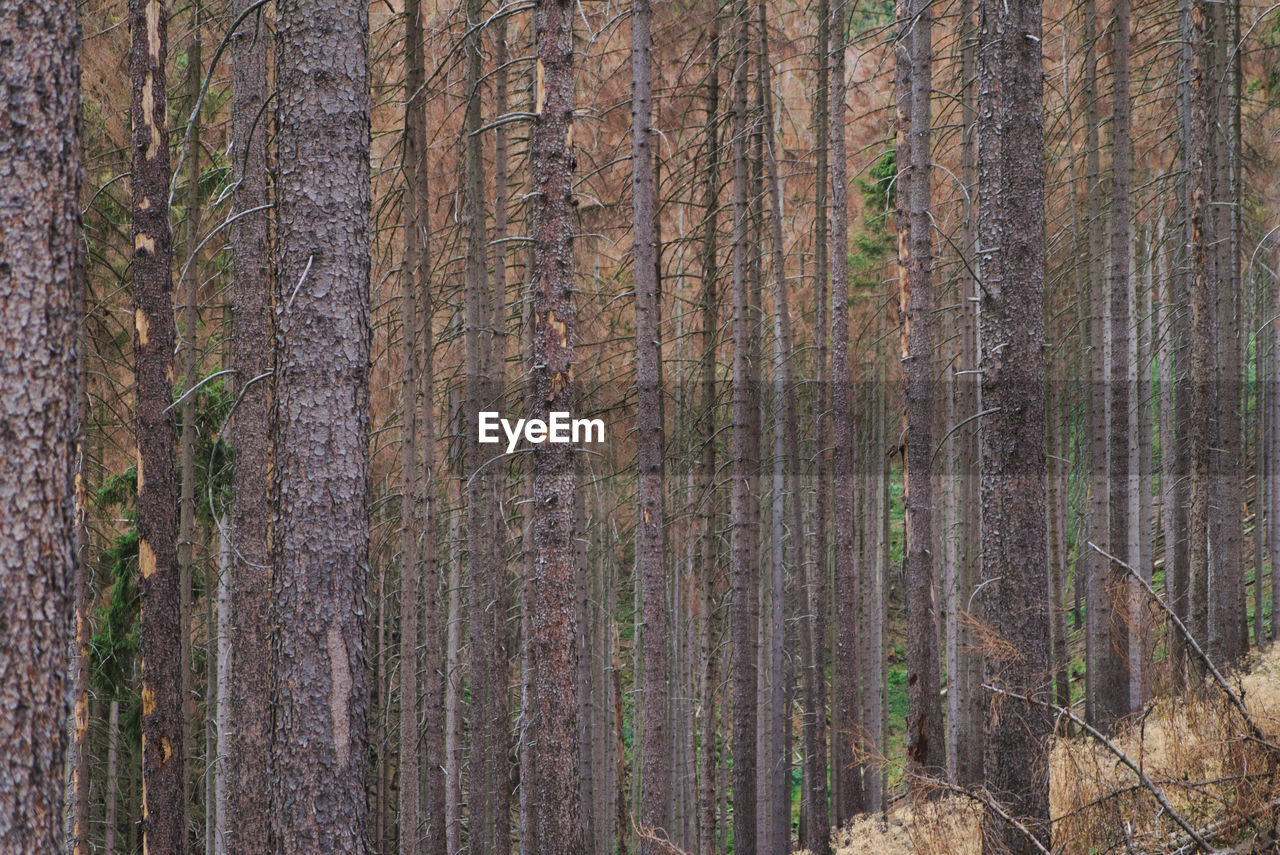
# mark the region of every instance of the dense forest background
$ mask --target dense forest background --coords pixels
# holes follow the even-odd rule
[[[79,5],[80,118],[50,126],[71,141],[41,163],[80,164],[78,256],[46,280],[84,279],[70,345],[76,384],[26,401],[75,447],[74,571],[49,588],[75,610],[68,667],[44,644],[52,710],[67,679],[65,841],[71,853],[681,853],[1274,851],[1280,807],[1280,662],[1270,655],[1280,600],[1280,172],[1280,15],[1253,0],[558,1],[86,0]],[[490,409],[514,419],[565,410],[606,423],[605,443],[516,450],[477,442],[477,413]],[[35,364],[17,321],[0,341],[16,367]],[[35,150],[12,107],[6,164]],[[3,777],[12,821],[31,782],[10,769]],[[15,453],[5,478],[48,487]],[[16,285],[7,315],[41,303]],[[5,63],[14,91],[41,88]]]

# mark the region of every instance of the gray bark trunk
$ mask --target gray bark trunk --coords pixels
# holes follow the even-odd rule
[[[981,434],[983,611],[992,630],[1006,645],[987,650],[983,682],[1044,702],[1050,699],[1046,543],[1043,323],[1044,213],[1041,16],[1040,0],[981,1],[978,61],[978,237],[982,291],[980,326],[982,408],[987,413]],[[1034,703],[996,695],[988,704],[985,745],[986,788],[1047,847],[1050,835],[1047,739],[1052,725],[1047,711]],[[988,811],[983,830],[983,852],[1031,853],[1036,849],[1029,840]]]
[[[369,386],[369,211],[370,91],[366,49],[367,7],[329,0],[288,0],[277,5],[277,285],[274,557],[271,608],[277,638],[271,648],[274,718],[272,738],[272,836],[276,853],[320,851],[365,852],[372,843],[367,789],[368,773],[369,680],[363,609],[369,570],[368,487]]]
[[[12,852],[64,852],[65,754],[69,740],[63,707],[69,691],[66,669],[72,642],[73,592],[77,542],[72,501],[79,419],[78,324],[84,300],[83,268],[79,246],[79,34],[75,4],[15,4],[0,12],[0,75],[6,85],[5,131],[0,138],[0,215],[6,227],[0,242],[0,268],[5,271],[5,305],[0,317],[0,394],[6,403],[0,435],[0,510],[6,523],[0,533],[0,623],[6,626],[0,652],[0,774],[0,839]],[[77,719],[87,727],[88,704],[77,704]]]

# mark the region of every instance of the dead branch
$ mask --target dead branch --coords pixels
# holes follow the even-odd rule
[[[1232,688],[1227,680],[1197,642],[1190,631],[1166,602],[1156,593],[1152,587],[1133,567],[1102,549],[1090,541],[1088,546],[1104,557],[1122,567],[1143,586],[1147,593],[1169,617],[1175,626],[1196,654],[1205,664],[1210,674],[1226,694],[1232,704],[1242,716],[1251,733],[1251,737],[1274,755],[1280,755],[1280,747],[1270,740],[1262,729],[1254,722],[1242,700]]]

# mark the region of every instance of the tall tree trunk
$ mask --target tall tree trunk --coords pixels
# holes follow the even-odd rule
[[[991,629],[1004,643],[986,651],[984,683],[1025,696],[1027,701],[996,695],[988,704],[985,743],[986,788],[1047,847],[1050,838],[1048,752],[1051,717],[1039,703],[1050,699],[1046,554],[1043,321],[1044,221],[1041,7],[1039,0],[980,0],[978,139],[979,196],[978,245],[1006,249],[981,255],[981,392],[985,423],[981,432],[983,612]],[[1031,853],[1037,849],[1024,835],[988,811],[983,830],[983,852]]]
[[[908,782],[914,798],[927,797],[936,791],[918,776],[941,777],[945,771],[945,749],[941,709],[937,611],[938,591],[933,546],[934,372],[932,322],[932,267],[931,174],[932,14],[928,3],[903,0],[895,58],[898,65],[900,117],[898,210],[899,228],[899,298],[903,409],[905,417],[904,456],[905,562],[908,686],[907,740]]]
[[[848,191],[845,133],[846,114],[845,31],[848,14],[847,0],[837,0],[831,4],[830,47],[830,84],[828,136],[831,197],[829,261],[831,277],[831,367],[833,446],[833,521],[835,529],[835,601],[856,596],[858,571],[854,540],[854,471],[852,453],[854,430],[849,357]],[[837,610],[835,670],[837,686],[833,695],[833,775],[836,780],[835,821],[838,827],[865,809],[858,741],[860,705],[858,664],[861,641],[854,617],[858,609],[851,603]]]
[[[11,852],[64,852],[64,758],[68,742],[63,706],[69,691],[66,668],[72,641],[73,591],[77,557],[76,517],[71,499],[77,474],[76,445],[87,412],[79,404],[83,385],[77,332],[84,304],[84,284],[79,232],[79,30],[75,4],[13,4],[0,13],[0,75],[6,85],[5,131],[0,137],[0,215],[6,227],[0,242],[0,266],[6,271],[4,310],[0,315],[0,394],[6,402],[0,434],[0,510],[6,523],[0,533],[0,622],[5,628],[0,650],[0,781],[0,839]],[[87,698],[77,698],[77,725],[87,725]],[[77,844],[88,831],[72,829]],[[78,625],[76,639],[88,628]]]
[[[140,592],[140,647],[148,654],[142,659],[143,805],[143,840],[149,852],[172,855],[186,851],[187,820],[182,663],[183,652],[177,536],[178,486],[175,469],[175,427],[171,410],[174,343],[172,260],[172,235],[168,219],[170,171],[167,123],[167,11],[160,0],[134,0],[130,3],[133,140],[132,192],[133,202],[135,338],[134,342],[138,456],[138,505]]]
[[[669,830],[668,798],[672,788],[667,710],[668,692],[666,585],[664,562],[663,451],[664,446],[661,383],[661,328],[652,136],[651,6],[648,0],[632,0],[631,17],[632,121],[633,274],[635,279],[637,419],[637,505],[636,550],[642,605],[641,653],[643,660],[641,692],[636,704],[642,718],[640,836],[641,855],[653,855],[664,850],[657,836]]]
[[[1108,381],[1107,344],[1105,324],[1106,289],[1104,281],[1104,197],[1100,171],[1097,75],[1097,15],[1094,0],[1083,0],[1082,23],[1085,28],[1085,77],[1082,96],[1085,100],[1086,181],[1088,196],[1088,270],[1091,312],[1089,316],[1090,380],[1087,401],[1090,426],[1089,439],[1089,540],[1105,551],[1110,549],[1109,505],[1110,495],[1108,455],[1110,385]],[[1106,704],[1100,697],[1107,685],[1115,685],[1114,676],[1120,669],[1119,652],[1111,643],[1112,602],[1107,590],[1110,568],[1105,558],[1090,548],[1086,553],[1086,598],[1088,626],[1086,632],[1086,719],[1097,722]]]
[[[1206,28],[1209,14],[1205,0],[1193,0],[1190,12],[1192,66],[1189,81],[1192,91],[1192,112],[1190,133],[1191,235],[1191,321],[1190,338],[1192,399],[1189,428],[1190,486],[1188,604],[1189,629],[1203,650],[1208,642],[1209,621],[1208,584],[1209,575],[1210,445],[1210,419],[1214,403],[1212,369],[1214,346],[1213,320],[1214,274],[1212,267],[1212,248],[1215,238],[1213,218],[1209,210],[1211,161],[1210,136],[1213,108],[1211,70],[1206,64],[1212,48],[1207,45]],[[1203,664],[1193,663],[1199,673]]]
[[[276,492],[271,609],[276,640],[270,652],[274,695],[272,835],[276,851],[362,851],[372,843],[367,793],[369,692],[363,604],[368,577],[369,293],[370,244],[368,19],[366,6],[331,0],[286,0],[277,6],[277,181]]]
[[[197,784],[197,791],[208,782],[202,778],[196,765],[194,728],[196,719],[196,703],[193,685],[192,636],[194,617],[192,598],[196,528],[195,511],[195,455],[196,437],[194,392],[198,370],[199,279],[200,269],[197,247],[200,241],[200,155],[201,121],[198,105],[201,82],[201,20],[200,1],[191,3],[191,41],[187,48],[186,95],[191,111],[184,139],[184,149],[180,162],[186,166],[185,210],[182,222],[183,251],[182,256],[182,325],[180,337],[182,381],[180,417],[180,495],[178,541],[179,587],[179,622],[181,637],[181,692],[183,700],[183,742],[188,747],[186,777]],[[192,840],[183,845],[191,850]]]
[[[714,637],[714,593],[720,586],[720,575],[717,571],[716,408],[717,353],[720,297],[717,271],[720,175],[719,99],[720,95],[720,16],[718,2],[712,16],[705,102],[705,167],[702,192],[704,212],[700,265],[701,292],[699,343],[700,351],[698,425],[700,444],[697,490],[699,529],[696,562],[702,598],[700,701],[701,706],[699,835],[702,845],[698,855],[714,855],[716,838],[716,739],[715,691],[717,682]]]
[[[1173,564],[1166,569],[1166,595],[1174,612],[1186,626],[1190,627],[1189,594],[1191,552],[1189,529],[1192,415],[1195,388],[1191,378],[1191,289],[1194,278],[1194,248],[1192,214],[1193,191],[1192,187],[1194,94],[1191,80],[1193,67],[1193,47],[1192,0],[1178,0],[1179,50],[1177,61],[1177,129],[1181,168],[1177,184],[1180,246],[1170,281],[1169,305],[1174,308],[1170,315],[1173,377],[1177,380],[1174,390],[1174,470],[1177,476],[1173,485],[1173,512],[1172,516]],[[1171,689],[1179,693],[1185,684],[1187,643],[1171,622],[1168,628]]]
[[[732,346],[731,520],[730,573],[732,587],[733,711],[733,803],[735,852],[739,855],[755,855],[757,848],[757,654],[758,591],[756,569],[751,556],[758,534],[751,507],[754,468],[749,456],[750,390],[748,351],[750,301],[748,291],[748,183],[747,148],[748,120],[747,93],[749,8],[744,0],[734,4],[734,69],[732,103],[733,213],[732,277],[733,301]]]
[[[270,812],[262,809],[262,800],[270,785],[269,751],[271,731],[261,723],[268,721],[270,681],[267,627],[271,560],[269,537],[271,510],[267,480],[261,476],[271,468],[270,411],[271,402],[272,320],[269,307],[271,282],[266,152],[269,123],[262,114],[268,94],[267,60],[269,27],[262,13],[249,14],[253,0],[237,0],[232,11],[248,16],[230,36],[232,73],[232,174],[235,182],[233,239],[232,354],[238,403],[231,428],[233,497],[231,513],[230,620],[222,631],[230,637],[229,665],[234,690],[223,696],[228,721],[227,742],[228,811],[236,817],[235,833],[227,839],[228,855],[255,855],[269,850]]]
[[[465,401],[461,430],[465,445],[467,560],[467,603],[470,671],[470,778],[467,800],[469,846],[479,855],[494,855],[497,844],[496,790],[505,779],[506,753],[496,744],[499,684],[496,678],[496,643],[492,623],[500,585],[494,583],[500,569],[492,565],[489,547],[492,538],[494,486],[487,447],[479,443],[476,427],[479,412],[489,407],[491,391],[492,315],[484,187],[485,183],[482,130],[482,0],[467,0],[465,7],[467,30],[464,40],[466,105],[463,121],[463,218],[465,225]]]
[[[969,785],[982,780],[984,699],[981,686],[982,654],[971,633],[972,622],[982,617],[973,595],[980,578],[980,552],[977,424],[973,421],[979,411],[977,360],[978,287],[974,271],[977,261],[975,237],[977,172],[976,133],[976,36],[973,0],[961,0],[960,19],[962,98],[961,180],[969,192],[961,228],[961,248],[964,258],[961,277],[962,317],[960,326],[961,370],[968,372],[961,384],[959,417],[967,424],[960,436],[961,496],[959,563],[954,606],[950,611],[955,625],[949,633],[948,644],[956,647],[956,678],[948,695],[948,752],[954,751],[954,782]]]
[[[424,287],[427,268],[424,243],[429,227],[425,190],[426,168],[426,141],[425,78],[420,0],[407,0],[405,7],[405,98],[402,167],[405,183],[403,207],[404,251],[402,274],[401,323],[403,352],[401,387],[402,435],[401,439],[400,648],[400,692],[398,814],[400,855],[418,855],[426,850],[426,842],[443,843],[443,826],[435,823],[424,829],[420,739],[419,650],[420,643],[419,606],[421,581],[426,580],[426,598],[435,601],[434,567],[420,565],[419,541],[430,551],[434,538],[423,513],[428,497],[423,480],[432,474],[420,465],[419,415],[425,415],[422,433],[431,434],[429,400],[423,400],[419,361],[422,346],[430,348],[430,339],[419,345],[419,335],[428,311],[418,303],[420,293],[428,300]],[[435,636],[426,634],[426,649],[439,649]],[[428,751],[427,775],[431,777],[434,759]],[[435,682],[435,670],[427,670],[426,681]]]
[[[819,0],[817,7],[817,37],[814,48],[815,70],[817,79],[812,133],[815,150],[815,203],[813,252],[815,264],[814,302],[816,306],[813,335],[817,345],[815,374],[817,395],[814,413],[816,443],[810,473],[810,487],[814,492],[814,536],[811,565],[802,567],[801,592],[802,628],[804,783],[802,828],[805,832],[799,844],[816,855],[831,855],[826,729],[827,715],[827,520],[827,438],[829,389],[827,371],[827,343],[830,332],[826,323],[828,274],[827,228],[829,75],[830,13],[828,0]]]
[[[1131,418],[1130,373],[1136,368],[1130,364],[1130,201],[1129,0],[1116,0],[1113,27],[1113,137],[1111,193],[1109,301],[1110,309],[1110,381],[1107,388],[1111,399],[1109,426],[1109,552],[1128,565],[1134,565],[1137,557],[1130,554],[1129,531],[1129,505],[1132,479],[1129,431]],[[1105,670],[1096,675],[1095,723],[1107,728],[1130,712],[1128,574],[1120,562],[1110,561],[1101,594],[1108,602],[1109,622],[1106,634]]]
[[[577,620],[574,598],[577,589],[573,542],[573,495],[579,487],[574,450],[570,445],[542,443],[533,451],[532,574],[524,589],[529,620],[525,731],[527,742],[522,758],[521,781],[538,783],[538,798],[527,800],[528,851],[535,852],[551,846],[564,855],[583,855],[586,849],[582,834],[577,741],[579,730],[576,684]],[[572,177],[576,161],[571,134],[574,99],[574,70],[571,31],[575,7],[567,0],[538,0],[534,11],[537,84],[532,134],[532,225],[533,259],[530,283],[533,332],[532,417],[546,418],[550,411],[573,411],[575,389],[572,377],[576,317],[573,296],[573,237],[575,229]]]
[[[770,587],[769,650],[771,689],[769,701],[769,753],[764,759],[774,797],[773,812],[768,821],[767,852],[784,853],[788,851],[791,810],[791,785],[788,728],[792,679],[785,655],[786,639],[786,563],[785,534],[789,501],[794,577],[806,572],[806,561],[802,494],[798,488],[800,468],[797,407],[792,379],[793,345],[783,239],[783,187],[778,168],[778,147],[782,145],[775,128],[766,3],[757,3],[760,46],[765,158],[765,178],[770,207],[774,316],[774,414],[772,524],[772,552]]]

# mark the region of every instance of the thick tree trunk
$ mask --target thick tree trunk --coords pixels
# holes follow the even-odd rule
[[[981,392],[985,423],[981,433],[983,613],[1002,644],[987,650],[983,682],[1030,698],[1025,701],[997,694],[988,703],[985,751],[986,788],[1045,845],[1049,845],[1048,711],[1037,704],[1050,699],[1046,554],[1043,321],[1044,219],[1041,11],[1039,0],[981,1],[978,64],[979,247],[1004,249],[981,255]],[[983,830],[983,852],[1031,853],[1037,850],[1024,835],[988,811]]]
[[[641,692],[636,707],[642,718],[641,766],[640,851],[644,855],[657,855],[663,848],[655,834],[667,835],[670,818],[667,801],[673,788],[668,726],[668,637],[664,554],[662,365],[659,278],[652,138],[651,6],[648,0],[633,0],[631,11],[632,116],[633,274],[635,280],[637,419],[637,502],[636,551],[642,606],[641,654],[643,659]]]
[[[846,112],[845,31],[848,8],[846,0],[831,3],[830,48],[830,86],[828,136],[830,176],[830,237],[828,250],[831,279],[831,370],[833,445],[833,521],[835,529],[834,575],[835,583],[834,601],[846,603],[837,609],[835,664],[836,686],[833,696],[832,772],[836,780],[835,821],[838,827],[865,809],[861,764],[858,759],[860,718],[859,669],[860,629],[853,621],[859,610],[856,603],[858,567],[853,537],[855,517],[853,449],[854,433],[849,354],[848,187],[845,135]]]
[[[64,852],[64,757],[68,742],[64,716],[72,625],[77,536],[72,498],[76,471],[76,444],[86,412],[78,405],[81,377],[77,331],[85,299],[79,236],[79,33],[75,3],[46,5],[17,2],[0,11],[0,76],[6,87],[5,130],[0,137],[0,219],[6,226],[0,241],[0,267],[6,271],[4,311],[0,313],[0,392],[6,404],[0,431],[0,510],[6,523],[0,533],[0,623],[5,627],[0,649],[0,765],[0,839],[10,852]],[[87,726],[87,697],[77,697],[76,727]],[[84,826],[72,830],[77,844],[88,832]],[[77,640],[88,628],[78,615]]]
[[[372,843],[367,793],[369,692],[363,609],[368,573],[369,302],[369,81],[366,49],[367,7],[338,0],[286,0],[277,6],[277,221],[275,518],[271,610],[276,639],[271,649],[274,719],[272,747],[272,836],[276,852],[325,851],[362,852]]]
[[[269,717],[268,616],[270,566],[269,529],[271,510],[268,494],[269,482],[261,476],[271,465],[270,425],[272,320],[269,307],[271,280],[268,234],[266,147],[269,125],[262,115],[268,92],[267,61],[267,24],[261,13],[247,16],[230,37],[233,84],[232,103],[232,173],[235,180],[233,242],[233,328],[232,359],[236,372],[237,408],[230,432],[233,448],[233,501],[231,513],[230,620],[222,629],[230,637],[229,664],[235,690],[222,697],[227,713],[227,809],[236,817],[235,832],[226,842],[229,855],[250,855],[268,851],[270,812],[262,809],[262,799],[269,787],[269,729],[262,725]],[[233,9],[237,16],[248,14],[252,0],[238,0]]]
[[[583,855],[586,847],[582,835],[577,743],[579,710],[576,690],[577,620],[574,598],[577,589],[573,542],[573,496],[579,486],[573,446],[542,443],[533,452],[532,576],[525,584],[525,606],[529,616],[525,735],[521,781],[537,782],[538,797],[527,800],[527,851],[536,852],[551,848],[564,855]],[[535,404],[531,417],[546,418],[549,411],[573,411],[574,399],[573,366],[575,329],[573,239],[575,224],[572,178],[576,160],[571,134],[574,99],[574,70],[571,32],[575,6],[567,0],[539,0],[534,9],[535,29],[536,96],[532,134],[532,223],[533,260],[530,284],[533,337],[532,400]]]
[[[938,592],[933,546],[934,369],[933,352],[931,177],[930,149],[932,76],[932,13],[927,3],[904,0],[895,55],[898,66],[900,115],[898,212],[899,226],[899,301],[903,408],[905,419],[904,452],[905,560],[908,686],[907,739],[908,783],[914,798],[927,797],[936,790],[920,777],[942,777],[946,767],[941,708],[937,610]]]
[[[140,646],[148,654],[142,659],[143,805],[143,844],[152,854],[175,855],[185,851],[187,828],[184,707],[182,692],[183,651],[177,545],[178,486],[175,468],[176,436],[171,408],[174,344],[172,237],[168,219],[170,173],[166,106],[167,10],[160,0],[134,0],[130,3],[133,138],[132,186],[134,251],[135,371],[138,442],[138,507],[140,590]]]

